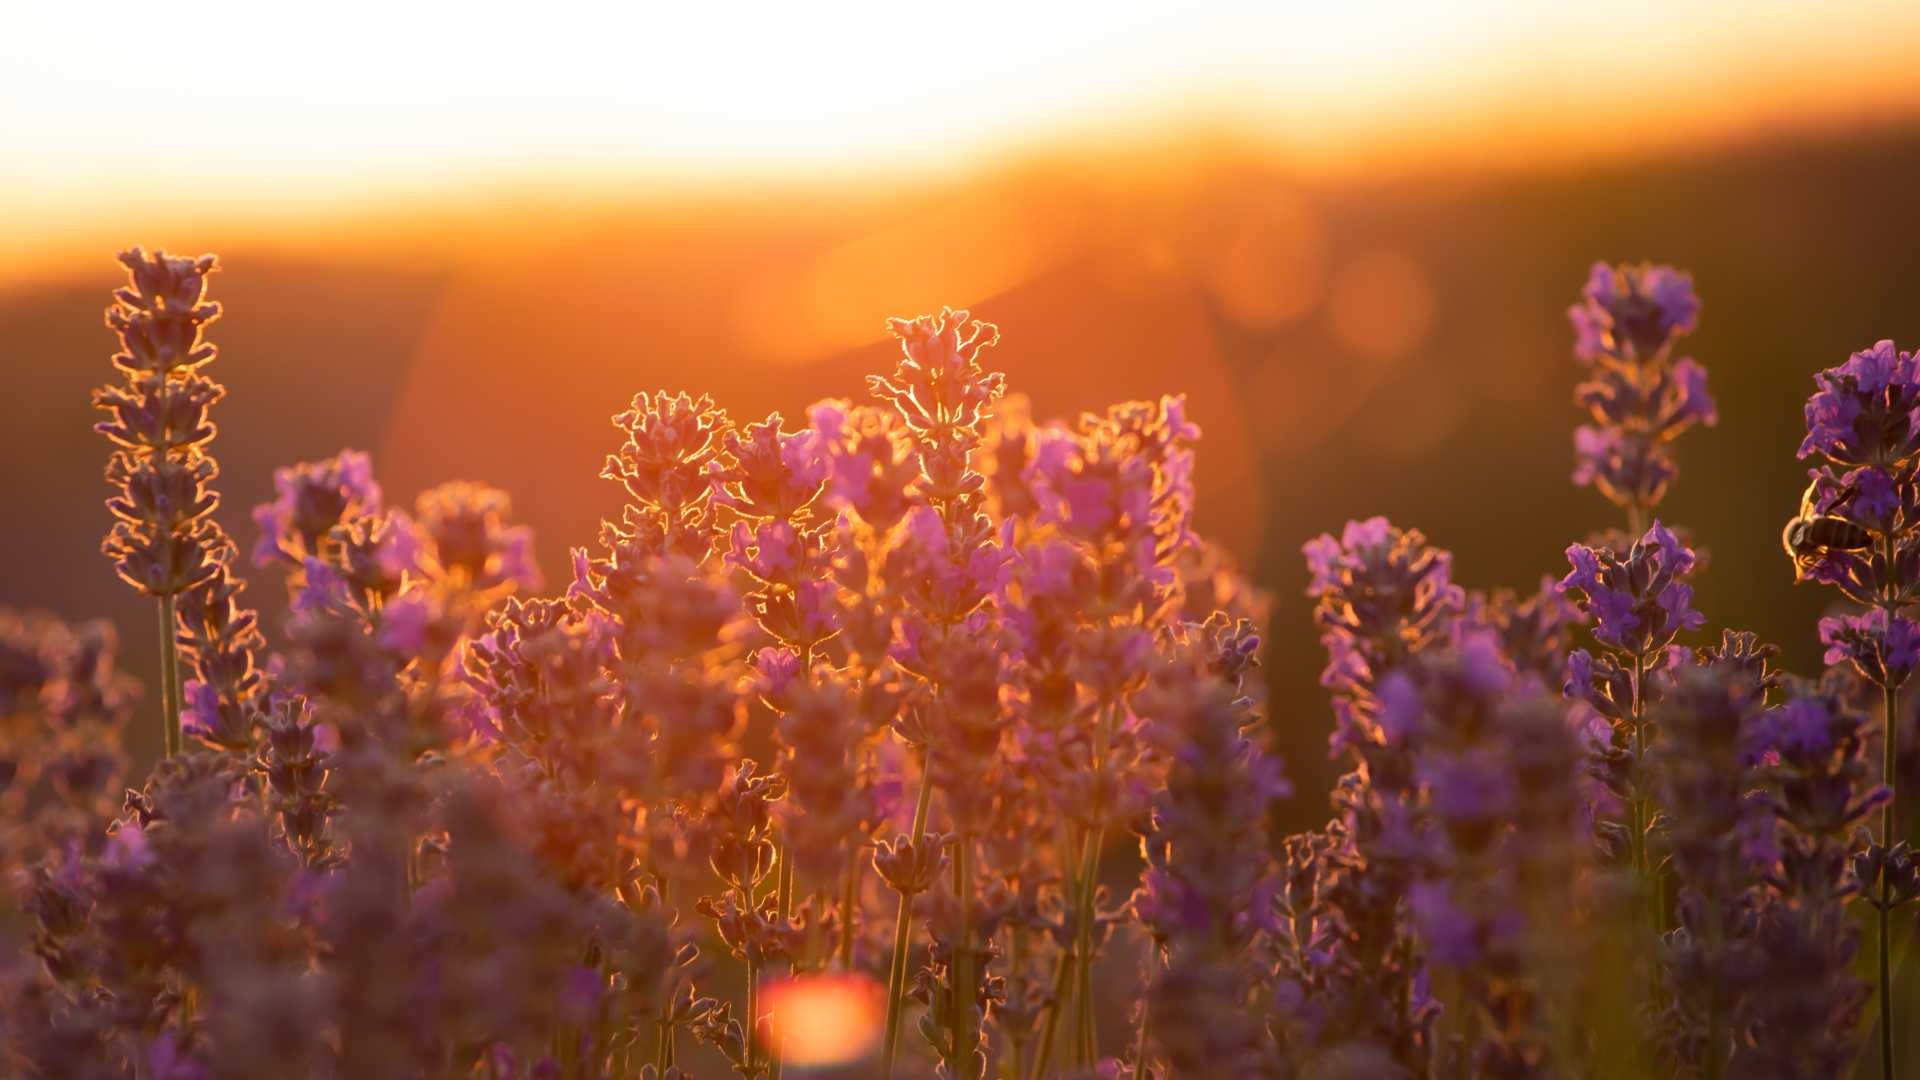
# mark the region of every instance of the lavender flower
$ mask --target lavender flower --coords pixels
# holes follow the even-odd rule
[[[1915,460],[1920,451],[1920,369],[1912,353],[1897,350],[1891,341],[1882,341],[1815,376],[1816,390],[1806,404],[1807,435],[1798,452],[1802,459],[1818,453],[1826,463],[1815,468],[1798,517],[1789,523],[1786,538],[1798,579],[1835,585],[1847,598],[1872,609],[1862,615],[1842,615],[1821,620],[1819,631],[1829,665],[1845,661],[1883,690],[1883,781],[1889,789],[1878,830],[1879,869],[1891,865],[1907,841],[1896,833],[1902,825],[1897,788],[1899,690],[1915,667],[1920,638],[1902,612],[1920,599],[1920,544],[1912,536],[1912,523],[1920,518],[1920,493],[1915,489]],[[1877,893],[1881,1053],[1883,1073],[1893,1075],[1893,1004],[1889,944],[1895,882],[1882,879]]]
[[[1252,940],[1268,917],[1261,909],[1267,868],[1265,821],[1271,803],[1289,792],[1278,765],[1244,734],[1259,719],[1240,692],[1240,678],[1252,665],[1259,641],[1245,623],[1231,629],[1223,615],[1208,629],[1220,631],[1209,651],[1198,626],[1180,633],[1137,702],[1154,744],[1169,759],[1166,787],[1157,799],[1143,844],[1149,867],[1132,907],[1154,940],[1162,961],[1152,966],[1139,1049],[1156,1048],[1174,1075],[1195,1075],[1210,1069],[1241,1076],[1261,1069],[1266,1051],[1250,1007],[1256,975],[1250,962]],[[1145,1076],[1150,1056],[1144,1053],[1133,1062],[1134,1076]]]
[[[1861,886],[1849,868],[1853,831],[1888,797],[1887,789],[1869,784],[1870,770],[1863,758],[1866,721],[1847,706],[1832,679],[1825,688],[1798,683],[1788,701],[1768,711],[1756,734],[1776,826],[1767,846],[1778,855],[1764,869],[1767,891],[1754,933],[1762,965],[1747,994],[1742,1018],[1749,1036],[1735,1051],[1732,1066],[1742,1073],[1789,1076],[1841,1074],[1857,1052],[1853,1033],[1870,989],[1848,971],[1859,937],[1845,910]]]
[[[275,500],[255,507],[251,515],[261,534],[252,556],[255,564],[263,567],[284,559],[298,565],[307,558],[322,555],[323,543],[340,523],[380,512],[383,494],[373,478],[371,460],[365,453],[344,449],[333,458],[274,470]]]
[[[112,361],[128,382],[96,390],[93,403],[112,416],[95,427],[118,446],[109,460],[105,476],[118,491],[106,504],[116,519],[102,547],[125,582],[159,601],[162,651],[161,689],[166,752],[180,751],[183,688],[177,658],[176,604],[182,595],[219,576],[231,544],[209,516],[219,500],[208,486],[218,471],[206,448],[217,430],[207,417],[209,407],[224,395],[224,388],[199,372],[218,352],[202,338],[204,327],[219,317],[220,305],[204,301],[206,276],[215,269],[215,257],[181,258],[134,248],[119,255],[130,274],[130,286],[115,290],[106,318],[122,345]]]
[[[1594,423],[1575,429],[1575,484],[1595,486],[1605,497],[1628,511],[1630,528],[1638,532],[1677,471],[1670,445],[1694,423],[1716,424],[1718,411],[1706,387],[1706,370],[1691,358],[1672,359],[1676,341],[1696,328],[1699,307],[1689,276],[1665,265],[1611,266],[1596,262],[1580,303],[1568,309],[1576,334],[1575,357],[1588,368],[1589,378],[1576,389],[1575,400],[1588,411]]]
[[[1754,837],[1773,828],[1766,805],[1748,794],[1753,782],[1746,766],[1765,703],[1756,686],[1733,665],[1685,668],[1653,717],[1665,734],[1649,765],[1668,827],[1665,837],[1679,890],[1675,914],[1678,926],[1664,941],[1666,983],[1670,996],[1667,1012],[1659,1018],[1669,1053],[1677,1066],[1722,1076],[1735,1048],[1738,1021],[1762,958],[1753,928],[1759,901],[1754,854]]]

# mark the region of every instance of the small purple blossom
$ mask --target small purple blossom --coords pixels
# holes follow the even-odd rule
[[[1920,625],[1900,616],[1889,617],[1885,609],[1875,608],[1860,614],[1823,617],[1819,624],[1820,639],[1826,650],[1824,660],[1829,665],[1849,663],[1863,676],[1877,685],[1898,687],[1903,685],[1920,659]]]
[[[1589,377],[1576,388],[1575,401],[1589,412],[1592,422],[1576,428],[1574,483],[1593,487],[1634,516],[1646,513],[1659,503],[1677,471],[1671,444],[1694,424],[1716,425],[1719,411],[1707,387],[1707,369],[1690,357],[1671,359],[1674,342],[1695,327],[1699,307],[1688,276],[1669,267],[1594,265],[1583,299],[1568,312],[1576,332],[1575,355],[1588,369]]]
[[[1798,452],[1803,459],[1817,452],[1839,466],[1889,465],[1909,463],[1920,450],[1920,377],[1913,352],[1898,350],[1891,340],[1883,340],[1866,350],[1853,353],[1845,363],[1815,375],[1817,389],[1805,406],[1807,434]]]
[[[1605,358],[1628,362],[1656,357],[1676,338],[1692,331],[1697,324],[1699,307],[1690,276],[1669,266],[1648,264],[1611,266],[1603,262],[1595,262],[1580,301],[1569,309],[1569,317],[1576,331],[1576,355],[1587,361]]]
[[[1623,558],[1608,550],[1575,543],[1566,550],[1571,570],[1560,582],[1560,590],[1575,600],[1595,621],[1593,631],[1597,641],[1630,656],[1648,657],[1667,647],[1678,633],[1699,629],[1705,618],[1692,607],[1692,586],[1679,579],[1692,572],[1697,558],[1658,520]]]

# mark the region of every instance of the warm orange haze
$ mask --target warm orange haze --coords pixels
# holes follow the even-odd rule
[[[1527,166],[1636,146],[1666,149],[1753,132],[1904,116],[1920,102],[1910,60],[1920,40],[1920,11],[1899,2],[1546,5],[1500,0],[1441,5],[1388,2],[1167,5],[831,5],[737,9],[577,2],[546,6],[349,3],[315,12],[227,1],[194,5],[189,16],[143,22],[140,34],[104,32],[99,7],[21,4],[0,44],[0,228],[1,281],[22,275],[18,256],[61,257],[132,229],[289,238],[324,221],[330,236],[361,233],[371,214],[387,239],[396,216],[438,231],[496,218],[522,198],[547,209],[681,193],[945,182],[990,163],[1201,136],[1246,141],[1287,161],[1352,170],[1430,161]]]
[[[0,848],[0,1075],[645,1080],[1349,1078],[1920,1077],[1920,800],[1920,196],[1920,3],[1388,3],[820,5],[338,3],[320,8],[207,0],[184,7],[23,3],[0,24]]]

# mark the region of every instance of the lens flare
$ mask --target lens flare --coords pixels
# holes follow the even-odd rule
[[[784,1062],[791,1067],[818,1068],[845,1065],[864,1059],[877,1046],[881,1032],[881,988],[865,976],[841,974],[794,977],[768,986],[765,991],[774,1032]]]

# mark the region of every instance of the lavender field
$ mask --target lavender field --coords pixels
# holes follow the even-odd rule
[[[887,321],[897,355],[850,394],[763,417],[736,417],[695,385],[607,401],[603,477],[623,507],[591,536],[560,538],[566,571],[547,581],[506,491],[461,480],[398,498],[361,450],[280,468],[242,537],[222,527],[219,261],[129,250],[106,314],[120,348],[97,367],[105,562],[155,619],[137,628],[18,612],[0,618],[8,886],[0,999],[9,1074],[92,1077],[1145,1077],[1893,1076],[1915,1011],[1914,733],[1888,734],[1920,655],[1920,362],[1885,339],[1811,370],[1802,442],[1772,449],[1808,472],[1803,499],[1726,547],[1776,544],[1778,574],[1830,595],[1822,669],[1788,673],[1775,646],[1700,609],[1693,586],[1722,542],[1665,515],[1683,443],[1716,437],[1714,378],[1688,347],[1704,315],[1693,277],[1668,265],[1599,263],[1566,290],[1574,475],[1610,526],[1567,545],[1558,578],[1465,589],[1447,551],[1407,523],[1366,516],[1304,543],[1305,600],[1272,598],[1194,525],[1206,441],[1180,393],[1049,421],[997,365],[1002,328],[955,309]],[[1330,703],[1273,700],[1260,667],[1271,620],[1312,621]],[[1309,786],[1275,748],[1276,721],[1325,733],[1338,779]],[[117,666],[119,641],[149,634],[158,664]]]
[[[1920,1080],[1920,16],[1914,0],[1665,0],[879,4],[335,3],[12,4],[0,36],[0,1080]]]

